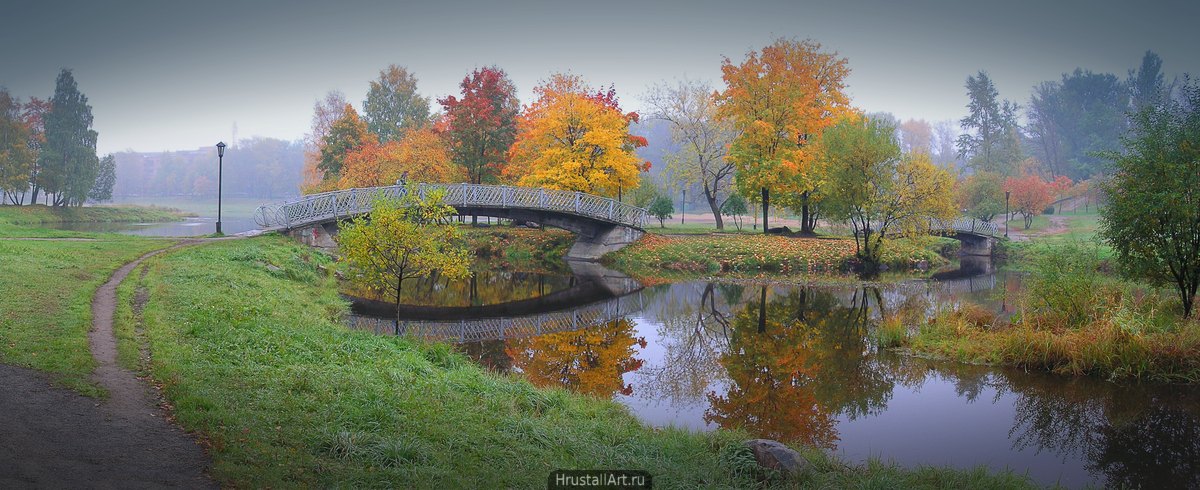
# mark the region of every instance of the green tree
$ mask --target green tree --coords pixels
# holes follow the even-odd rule
[[[732,217],[737,230],[741,232],[743,221],[743,216],[748,213],[747,201],[739,194],[733,194],[726,200],[721,209],[722,214]]]
[[[642,172],[639,177],[639,185],[633,189],[628,194],[628,201],[635,206],[645,208],[649,206],[657,197],[663,194],[659,188],[654,182],[653,177],[648,173]]]
[[[968,165],[979,171],[987,171],[1010,175],[1014,169],[1014,163],[1020,159],[1020,136],[1016,118],[1017,105],[1007,100],[999,101],[997,90],[986,72],[980,71],[977,76],[969,76],[966,83],[967,94],[970,99],[968,105],[969,114],[959,121],[965,132],[958,137],[957,144],[959,156],[967,161]]]
[[[325,180],[337,180],[347,154],[357,150],[368,144],[373,144],[377,142],[375,135],[368,130],[368,125],[361,119],[351,105],[347,103],[343,115],[332,123],[320,151],[320,160],[317,167],[322,172]]]
[[[1162,71],[1162,59],[1152,51],[1147,51],[1144,55],[1141,65],[1136,71],[1130,71],[1128,81],[1133,108],[1137,111],[1159,105],[1169,97],[1169,89],[1165,81]]]
[[[1047,165],[1052,175],[1065,175],[1077,180],[1086,178],[1101,171],[1103,163],[1097,152],[1119,150],[1119,139],[1128,127],[1125,113],[1129,106],[1129,95],[1126,85],[1113,74],[1100,74],[1077,69],[1072,73],[1063,75],[1061,81],[1043,83],[1036,87],[1030,101],[1028,114],[1030,123],[1028,128],[1033,145],[1039,159]]]
[[[857,256],[871,273],[879,263],[883,241],[888,234],[912,235],[927,232],[933,220],[948,220],[955,214],[952,196],[953,179],[948,172],[933,165],[928,153],[901,154],[895,128],[885,122],[848,115],[834,126],[826,130],[819,143],[827,164],[826,209],[832,219],[851,222],[855,233]]]
[[[1157,106],[1149,105],[1134,114],[1132,132],[1122,140],[1126,149],[1123,153],[1110,152],[1105,155],[1113,164],[1113,175],[1102,187],[1108,197],[1108,205],[1102,209],[1100,236],[1113,247],[1124,270],[1128,275],[1147,279],[1156,284],[1170,284],[1176,289],[1182,302],[1185,318],[1190,317],[1200,279],[1200,86],[1188,82],[1181,88],[1179,100],[1167,101]]]
[[[417,197],[413,187],[401,198],[376,197],[370,216],[361,216],[344,225],[339,234],[339,247],[343,255],[341,259],[351,270],[356,281],[365,287],[382,294],[389,293],[395,298],[396,309],[395,327],[399,331],[401,294],[405,280],[427,276],[435,271],[443,277],[453,280],[468,277],[471,254],[463,247],[460,230],[447,218],[457,212],[443,201],[444,191],[436,191],[422,200]]]
[[[735,169],[734,163],[726,158],[728,148],[736,134],[731,119],[718,117],[718,106],[711,87],[707,83],[683,80],[673,86],[661,85],[652,88],[646,99],[651,111],[651,117],[667,122],[670,128],[671,139],[677,148],[663,156],[667,163],[667,174],[682,188],[699,185],[714,217],[718,230],[724,229],[720,208],[729,193]]]
[[[674,209],[671,199],[667,196],[659,195],[653,201],[648,209],[649,214],[659,219],[661,228],[665,228],[664,220],[670,219]]]
[[[30,176],[36,155],[29,145],[31,131],[21,116],[21,104],[9,94],[7,90],[0,88],[0,204],[9,201],[16,205],[21,203],[19,196],[27,190]]]
[[[399,141],[409,129],[422,127],[430,121],[430,102],[428,98],[420,96],[417,92],[417,78],[403,67],[392,64],[380,71],[379,78],[370,82],[370,87],[363,105],[363,116],[370,131],[377,136],[380,142]]]
[[[968,216],[984,221],[991,221],[996,215],[1005,211],[1004,192],[1004,178],[999,174],[991,172],[977,172],[964,180],[959,190],[959,203]]]
[[[93,117],[87,97],[80,92],[70,70],[64,69],[57,77],[55,94],[50,101],[51,108],[45,117],[45,144],[39,155],[40,170],[34,185],[33,197],[35,201],[39,188],[55,195],[54,206],[82,205],[91,189],[99,169],[99,160],[96,154],[97,132],[92,129]]]
[[[93,185],[88,194],[88,199],[98,202],[108,201],[112,199],[113,190],[116,180],[116,160],[114,155],[109,154],[100,160],[98,172]]]

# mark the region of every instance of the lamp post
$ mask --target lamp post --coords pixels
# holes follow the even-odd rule
[[[218,213],[216,225],[216,234],[221,235],[222,231],[221,210],[222,212],[221,199],[222,191],[223,155],[226,145],[225,143],[220,142],[216,145],[219,159],[218,176]]]
[[[1005,226],[1005,238],[1008,238],[1009,234],[1009,224],[1010,218],[1009,203],[1010,195],[1011,191],[1005,191],[1006,203]]]

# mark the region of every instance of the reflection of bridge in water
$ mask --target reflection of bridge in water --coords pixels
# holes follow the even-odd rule
[[[570,261],[569,265],[573,275],[580,280],[573,287],[536,298],[492,305],[459,307],[433,307],[401,305],[401,322],[396,325],[394,304],[353,298],[353,313],[347,322],[351,328],[385,334],[409,335],[426,339],[459,342],[520,338],[600,326],[638,312],[645,308],[641,284],[629,277],[591,262]]]
[[[372,331],[378,334],[390,333],[413,336],[431,340],[449,341],[458,343],[531,337],[552,333],[577,330],[604,325],[641,311],[645,307],[641,289],[628,294],[568,309],[517,317],[474,318],[453,320],[401,320],[398,330],[393,319],[372,316],[350,315],[349,326],[354,329]]]

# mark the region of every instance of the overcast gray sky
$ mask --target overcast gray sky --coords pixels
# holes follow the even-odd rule
[[[190,149],[229,139],[235,121],[240,135],[299,139],[309,126],[313,102],[330,90],[340,90],[359,107],[369,80],[390,63],[405,65],[418,76],[420,92],[435,98],[457,92],[457,83],[474,67],[495,64],[509,72],[525,104],[538,81],[557,71],[573,71],[595,85],[614,84],[626,109],[639,109],[641,96],[650,84],[681,77],[709,80],[719,88],[722,56],[736,60],[779,37],[811,38],[850,59],[849,91],[855,105],[869,111],[889,111],[901,118],[958,119],[965,113],[964,78],[984,68],[992,75],[1002,96],[1024,103],[1033,85],[1079,67],[1125,76],[1149,49],[1163,57],[1166,74],[1200,73],[1200,2],[1061,1],[947,1],[693,2],[619,1],[431,2],[427,4],[341,1],[73,2],[6,0],[0,8],[0,83],[18,97],[50,97],[58,70],[70,67],[93,107],[100,152]]]

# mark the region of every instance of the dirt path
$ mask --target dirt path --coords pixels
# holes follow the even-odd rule
[[[46,375],[26,369],[0,365],[0,481],[0,488],[159,488],[163,487],[216,488],[217,484],[206,475],[210,461],[195,439],[168,421],[166,412],[159,407],[158,398],[135,374],[120,367],[116,360],[116,342],[112,326],[116,303],[116,288],[126,276],[146,258],[171,249],[200,242],[189,240],[169,248],[149,253],[121,267],[94,295],[92,304],[93,328],[88,340],[97,365],[93,379],[110,392],[106,401],[88,398],[66,389],[55,387]]]

